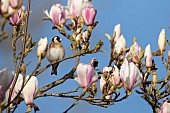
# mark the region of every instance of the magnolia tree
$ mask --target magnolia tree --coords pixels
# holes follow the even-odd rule
[[[31,36],[28,30],[29,18],[31,12],[30,5],[30,0],[27,1],[27,6],[22,6],[22,0],[1,0],[0,10],[1,24],[0,22],[1,29],[0,34],[1,38],[1,42],[8,37],[8,32],[4,30],[5,24],[10,22],[11,28],[13,27],[12,37],[13,63],[16,69],[11,72],[6,67],[0,70],[0,112],[5,111],[8,113],[15,111],[20,103],[24,101],[28,108],[26,112],[30,112],[34,108],[35,112],[40,109],[37,105],[32,102],[36,99],[47,96],[70,98],[76,100],[72,105],[68,105],[67,109],[63,110],[65,113],[78,104],[80,100],[85,101],[92,105],[103,107],[108,107],[126,99],[133,93],[139,94],[150,106],[154,113],[170,113],[170,105],[168,97],[170,94],[170,87],[168,83],[170,79],[170,53],[166,48],[166,41],[170,46],[170,41],[166,39],[165,29],[162,29],[158,38],[158,44],[159,50],[153,52],[149,43],[144,49],[139,45],[135,37],[132,44],[129,48],[126,45],[126,40],[121,31],[121,25],[117,24],[114,29],[113,36],[105,34],[106,38],[110,41],[110,59],[107,66],[97,70],[98,62],[97,58],[92,58],[89,64],[79,63],[81,57],[90,54],[92,55],[98,52],[103,52],[102,49],[104,42],[101,40],[97,42],[94,48],[90,48],[90,39],[94,28],[97,27],[98,21],[94,20],[97,14],[97,11],[90,0],[68,0],[68,4],[64,6],[58,3],[52,5],[50,11],[44,9],[44,15],[43,20],[47,21],[51,21],[54,25],[51,30],[58,30],[61,35],[70,42],[70,48],[66,48],[61,44],[62,39],[56,35],[51,41],[46,37],[40,39],[38,43],[33,41],[34,40]],[[67,74],[63,75],[57,80],[39,88],[38,85],[38,81],[36,77],[41,74],[46,70],[52,66],[50,75],[54,76],[61,72],[57,72],[57,67],[64,61],[70,59],[76,59],[75,63],[71,70],[68,70]],[[64,83],[69,79],[73,81],[77,81],[79,84],[75,90],[70,90],[66,92],[54,93],[47,93],[47,91]],[[32,72],[28,73],[28,64],[24,63],[27,56],[33,49],[37,49],[37,57],[38,61],[36,66],[31,68]],[[159,79],[157,73],[158,69],[153,58],[157,56],[161,56],[163,65],[166,70],[166,77]],[[65,49],[68,49],[74,53],[69,56],[65,56]],[[43,60],[47,58],[50,63],[46,65],[42,65]],[[22,43],[22,49],[16,48],[17,43],[21,43]],[[100,83],[100,89],[97,89],[96,82]],[[96,96],[97,93],[102,93],[101,97]],[[82,93],[78,93],[80,89],[83,89]],[[120,92],[120,89],[124,89],[124,93]],[[168,51],[168,55],[164,54],[166,50]],[[16,41],[22,38],[21,42]],[[134,90],[137,86],[139,90]],[[18,54],[16,51],[22,51]],[[37,44],[37,48],[33,47]]]

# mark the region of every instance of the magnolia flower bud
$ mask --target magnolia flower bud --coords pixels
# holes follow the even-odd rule
[[[109,72],[108,73],[112,71],[113,68],[111,67],[104,67],[103,69],[103,73]]]
[[[85,42],[89,40],[89,34],[90,36],[89,31],[85,30],[82,34],[82,37],[84,41]]]
[[[35,97],[38,90],[38,81],[36,77],[35,76],[31,76],[31,78],[29,80],[27,79],[30,77],[28,76],[27,75],[26,80],[28,80],[29,81],[27,83],[23,89],[22,93],[25,103],[28,105],[32,103],[33,103],[34,97]]]
[[[159,35],[158,42],[158,46],[160,51],[165,51],[166,49],[166,40],[165,29],[162,29]]]
[[[9,87],[12,82],[14,76],[13,72],[8,72],[6,68],[2,69],[4,70],[0,70],[0,103],[4,100],[5,94],[5,93]]]
[[[95,73],[94,66],[95,68],[94,63],[95,65],[93,58],[90,64],[84,64],[80,63],[77,67],[77,71],[76,69],[78,77],[75,78],[75,80],[82,86],[80,87],[86,88],[84,87],[89,87],[90,85],[98,80],[98,75],[93,73]]]
[[[119,24],[117,24],[114,29],[113,35],[115,43],[117,40],[121,35],[121,25]]]
[[[151,49],[150,44],[148,44],[145,49],[145,54],[144,54],[146,66],[147,67],[149,68],[152,67],[152,53]]]
[[[117,53],[118,54],[122,51],[120,50],[125,50],[126,46],[126,41],[123,35],[121,35],[116,42],[115,46],[115,50]]]
[[[121,80],[122,80],[124,84],[124,88],[126,91],[130,91],[137,86],[140,85],[141,81],[142,83],[142,75],[138,68],[136,66],[133,62],[128,63],[127,59],[125,58],[120,70],[120,74]]]
[[[137,42],[134,42],[132,46],[130,47],[130,51],[132,54],[132,58],[133,56],[132,61],[136,63],[139,61],[139,60],[141,56],[141,48],[138,44]]]
[[[88,26],[92,26],[94,24],[94,20],[96,16],[97,12],[98,11],[94,8],[90,6],[85,7],[82,11],[82,16],[86,25]]]
[[[41,38],[38,43],[37,54],[38,57],[42,56],[40,57],[44,58],[46,54],[47,45],[48,41],[46,36],[45,38]]]
[[[75,18],[81,16],[83,3],[83,0],[68,0],[68,3],[69,11],[73,18]]]
[[[153,87],[156,87],[157,80],[158,80],[156,71],[154,71],[152,75],[152,83]]]
[[[22,0],[9,0],[10,5],[12,8],[16,8],[19,4],[20,2],[21,4]]]
[[[119,84],[120,84],[120,77],[119,73],[120,75],[118,67],[115,65],[114,66],[114,72],[112,73],[111,80],[112,84],[115,86]]]
[[[11,96],[11,101],[15,98],[20,91],[22,87],[23,83],[23,76],[20,74],[19,74],[14,88]],[[16,73],[14,77],[14,78],[9,88],[6,92],[5,97],[6,95],[6,99],[7,101],[9,97],[9,93],[10,89],[13,85],[14,81],[16,78]]]

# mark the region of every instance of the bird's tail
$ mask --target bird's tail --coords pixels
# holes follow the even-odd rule
[[[56,76],[57,74],[57,68],[59,64],[58,63],[56,64],[52,64],[52,68],[51,75],[55,74]]]

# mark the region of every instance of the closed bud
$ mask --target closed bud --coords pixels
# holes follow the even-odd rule
[[[121,36],[121,26],[122,25],[118,24],[114,27],[113,38],[114,36],[114,40],[116,43],[117,39]]]
[[[152,66],[152,53],[151,49],[150,44],[148,44],[145,49],[145,54],[144,54],[146,66],[147,68],[151,68]]]
[[[161,52],[166,50],[166,40],[165,29],[162,29],[159,35],[158,41],[158,45],[159,49]]]
[[[152,86],[155,87],[156,87],[157,80],[158,80],[156,71],[154,71],[152,75]]]

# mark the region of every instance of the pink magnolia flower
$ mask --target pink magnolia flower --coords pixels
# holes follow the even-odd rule
[[[114,41],[116,42],[121,35],[121,26],[122,25],[118,24],[114,27],[113,38],[114,36],[115,35]],[[117,34],[115,34],[115,33],[116,33]]]
[[[8,12],[9,4],[9,0],[1,0],[0,11],[0,13],[7,13]]]
[[[159,113],[170,113],[170,103],[168,102],[167,101],[167,100],[162,104],[161,109]]]
[[[2,69],[4,70],[0,70],[0,103],[4,100],[5,94],[5,93],[9,87],[12,82],[14,76],[13,72],[8,72],[6,68]]]
[[[119,84],[120,84],[120,73],[118,68],[115,64],[114,66],[114,70],[111,77],[111,81],[114,86],[115,86]]]
[[[121,51],[121,50],[125,50],[126,46],[126,41],[123,35],[121,35],[116,42],[115,46],[115,50],[118,55]]]
[[[10,5],[12,8],[16,8],[19,4],[20,2],[21,4],[22,0],[9,0]]]
[[[162,29],[159,35],[158,42],[158,46],[160,51],[165,51],[166,49],[166,40],[165,29]]]
[[[22,19],[22,16],[24,12],[25,8],[23,5],[18,11],[9,18],[10,22],[11,25],[16,26],[14,25],[19,25]],[[9,12],[12,12],[13,9],[10,7],[9,8]]]
[[[94,8],[90,6],[86,6],[82,11],[82,16],[86,25],[89,26],[93,25],[94,24],[94,20],[96,16],[97,12],[98,11]]]
[[[38,58],[40,55],[43,59],[45,57],[46,53],[47,46],[48,40],[47,42],[47,37],[43,38],[41,38],[38,43],[37,54]]]
[[[146,67],[152,67],[152,53],[151,49],[150,44],[148,44],[145,49],[145,51],[144,55],[145,59]]]
[[[13,93],[12,91],[11,101],[15,98],[20,91],[22,87],[23,80],[23,76],[20,74],[19,74],[14,88]],[[9,91],[10,89],[13,85],[13,83],[16,77],[16,75],[15,75],[13,80],[8,90],[7,89],[5,96],[6,94],[6,100],[8,100],[9,96]]]
[[[68,0],[68,4],[67,2],[69,10],[69,11],[73,18],[75,18],[81,16],[83,4],[83,0]]]
[[[104,67],[103,69],[103,73],[107,72],[111,72],[113,68],[111,67]]]
[[[124,85],[124,89],[128,91],[130,91],[141,83],[142,79],[142,75],[138,68],[136,66],[133,62],[128,63],[127,59],[125,58],[120,70],[120,75],[122,82],[123,80]]]
[[[33,102],[34,98],[35,97],[38,90],[38,81],[36,77],[35,76],[31,76],[31,77],[23,89],[22,93],[24,100],[27,105],[31,104]],[[27,75],[26,80],[28,80],[29,76],[28,77]]]
[[[68,12],[69,11],[60,4],[56,4],[52,6],[50,10],[50,13],[48,13],[48,10],[45,10],[44,13],[48,18],[48,19],[52,21],[54,25],[58,25],[66,23],[66,22],[68,18],[68,14],[69,16]]]
[[[127,52],[125,56],[125,58],[129,61],[127,62],[132,62],[132,57],[133,57],[131,52]]]
[[[137,42],[133,42],[135,43],[130,47],[130,51],[132,54],[132,58],[133,62],[138,62],[138,58],[139,60],[141,56],[141,47],[139,46]],[[137,59],[136,60],[136,58],[137,58]]]
[[[78,81],[78,82],[81,86],[81,87],[85,88],[83,87],[89,87],[90,85],[98,80],[98,75],[93,73],[95,73],[94,67],[95,68],[96,65],[94,60],[92,59],[91,63],[89,64],[84,64],[80,63],[77,67],[77,73],[78,77],[74,79],[77,81]]]

